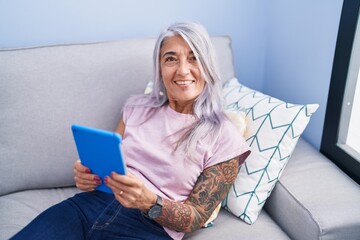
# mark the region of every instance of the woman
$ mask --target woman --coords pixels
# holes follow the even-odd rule
[[[83,192],[50,208],[41,214],[37,218],[13,238],[16,239],[43,239],[105,239],[109,238],[132,239],[182,239],[185,233],[201,228],[221,201],[226,195],[234,181],[239,167],[250,153],[249,148],[243,138],[237,132],[236,126],[224,115],[221,99],[221,82],[215,66],[214,57],[214,50],[207,32],[201,25],[194,23],[178,23],[172,25],[159,36],[154,51],[154,88],[150,94],[133,97],[126,102],[121,120],[116,130],[123,138],[122,146],[128,169],[127,175],[120,175],[114,172],[105,179],[105,184],[111,188],[114,195],[93,190],[101,183],[99,177],[91,173],[90,169],[76,161],[74,165],[74,177],[76,185]]]

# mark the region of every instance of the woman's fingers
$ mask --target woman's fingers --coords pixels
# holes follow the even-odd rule
[[[137,187],[136,181],[133,179],[128,175],[123,175],[112,172],[109,177],[106,177],[105,180],[105,184],[109,185],[108,186],[116,191],[131,192]],[[136,179],[135,179],[135,180],[139,181]]]
[[[101,179],[96,175],[91,173],[90,169],[87,167],[81,164],[81,163],[78,159],[74,164],[74,180],[77,188],[84,191],[91,191],[101,184]]]
[[[130,208],[137,208],[142,209],[144,202],[145,192],[148,192],[145,187],[143,183],[133,175],[129,174],[125,175],[121,175],[113,172],[110,176],[105,178],[105,184],[111,188],[114,194],[116,199],[125,207]]]
[[[87,173],[91,173],[91,170],[87,167],[83,165],[82,164],[80,160],[76,160],[74,164],[74,170],[78,171],[79,172]]]
[[[105,184],[110,188],[111,188],[114,194],[119,193],[120,191],[124,192],[124,187],[120,188],[121,185],[122,187],[122,183],[117,181],[111,177],[107,176],[104,179]]]
[[[127,208],[134,208],[137,206],[133,203],[137,201],[136,200],[133,194],[133,190],[129,187],[116,180],[112,177],[105,177],[104,181],[107,186],[110,187],[113,192],[116,199],[118,201],[122,204],[121,205]]]
[[[76,174],[74,177],[75,183],[77,188],[78,188],[81,190],[87,191],[91,191],[101,184],[101,182],[100,178],[95,175],[91,174],[86,174],[92,176],[81,176],[84,174]],[[89,179],[86,178],[91,178]]]

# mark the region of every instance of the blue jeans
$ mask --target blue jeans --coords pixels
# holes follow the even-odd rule
[[[162,226],[153,220],[146,218],[140,210],[122,207],[112,194],[109,194],[98,191],[90,192],[80,193],[62,202],[51,207],[42,213],[11,239],[15,240],[20,239],[62,239],[70,240],[81,239],[148,239],[154,240],[157,239],[171,239]]]

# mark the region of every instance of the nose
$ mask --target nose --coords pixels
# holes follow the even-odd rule
[[[177,70],[177,74],[180,76],[185,76],[189,74],[190,72],[190,65],[188,61],[184,60],[180,60],[179,63]]]

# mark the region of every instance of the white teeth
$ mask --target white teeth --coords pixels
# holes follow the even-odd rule
[[[180,85],[187,85],[193,82],[194,81],[188,80],[186,81],[176,81],[174,82]]]

